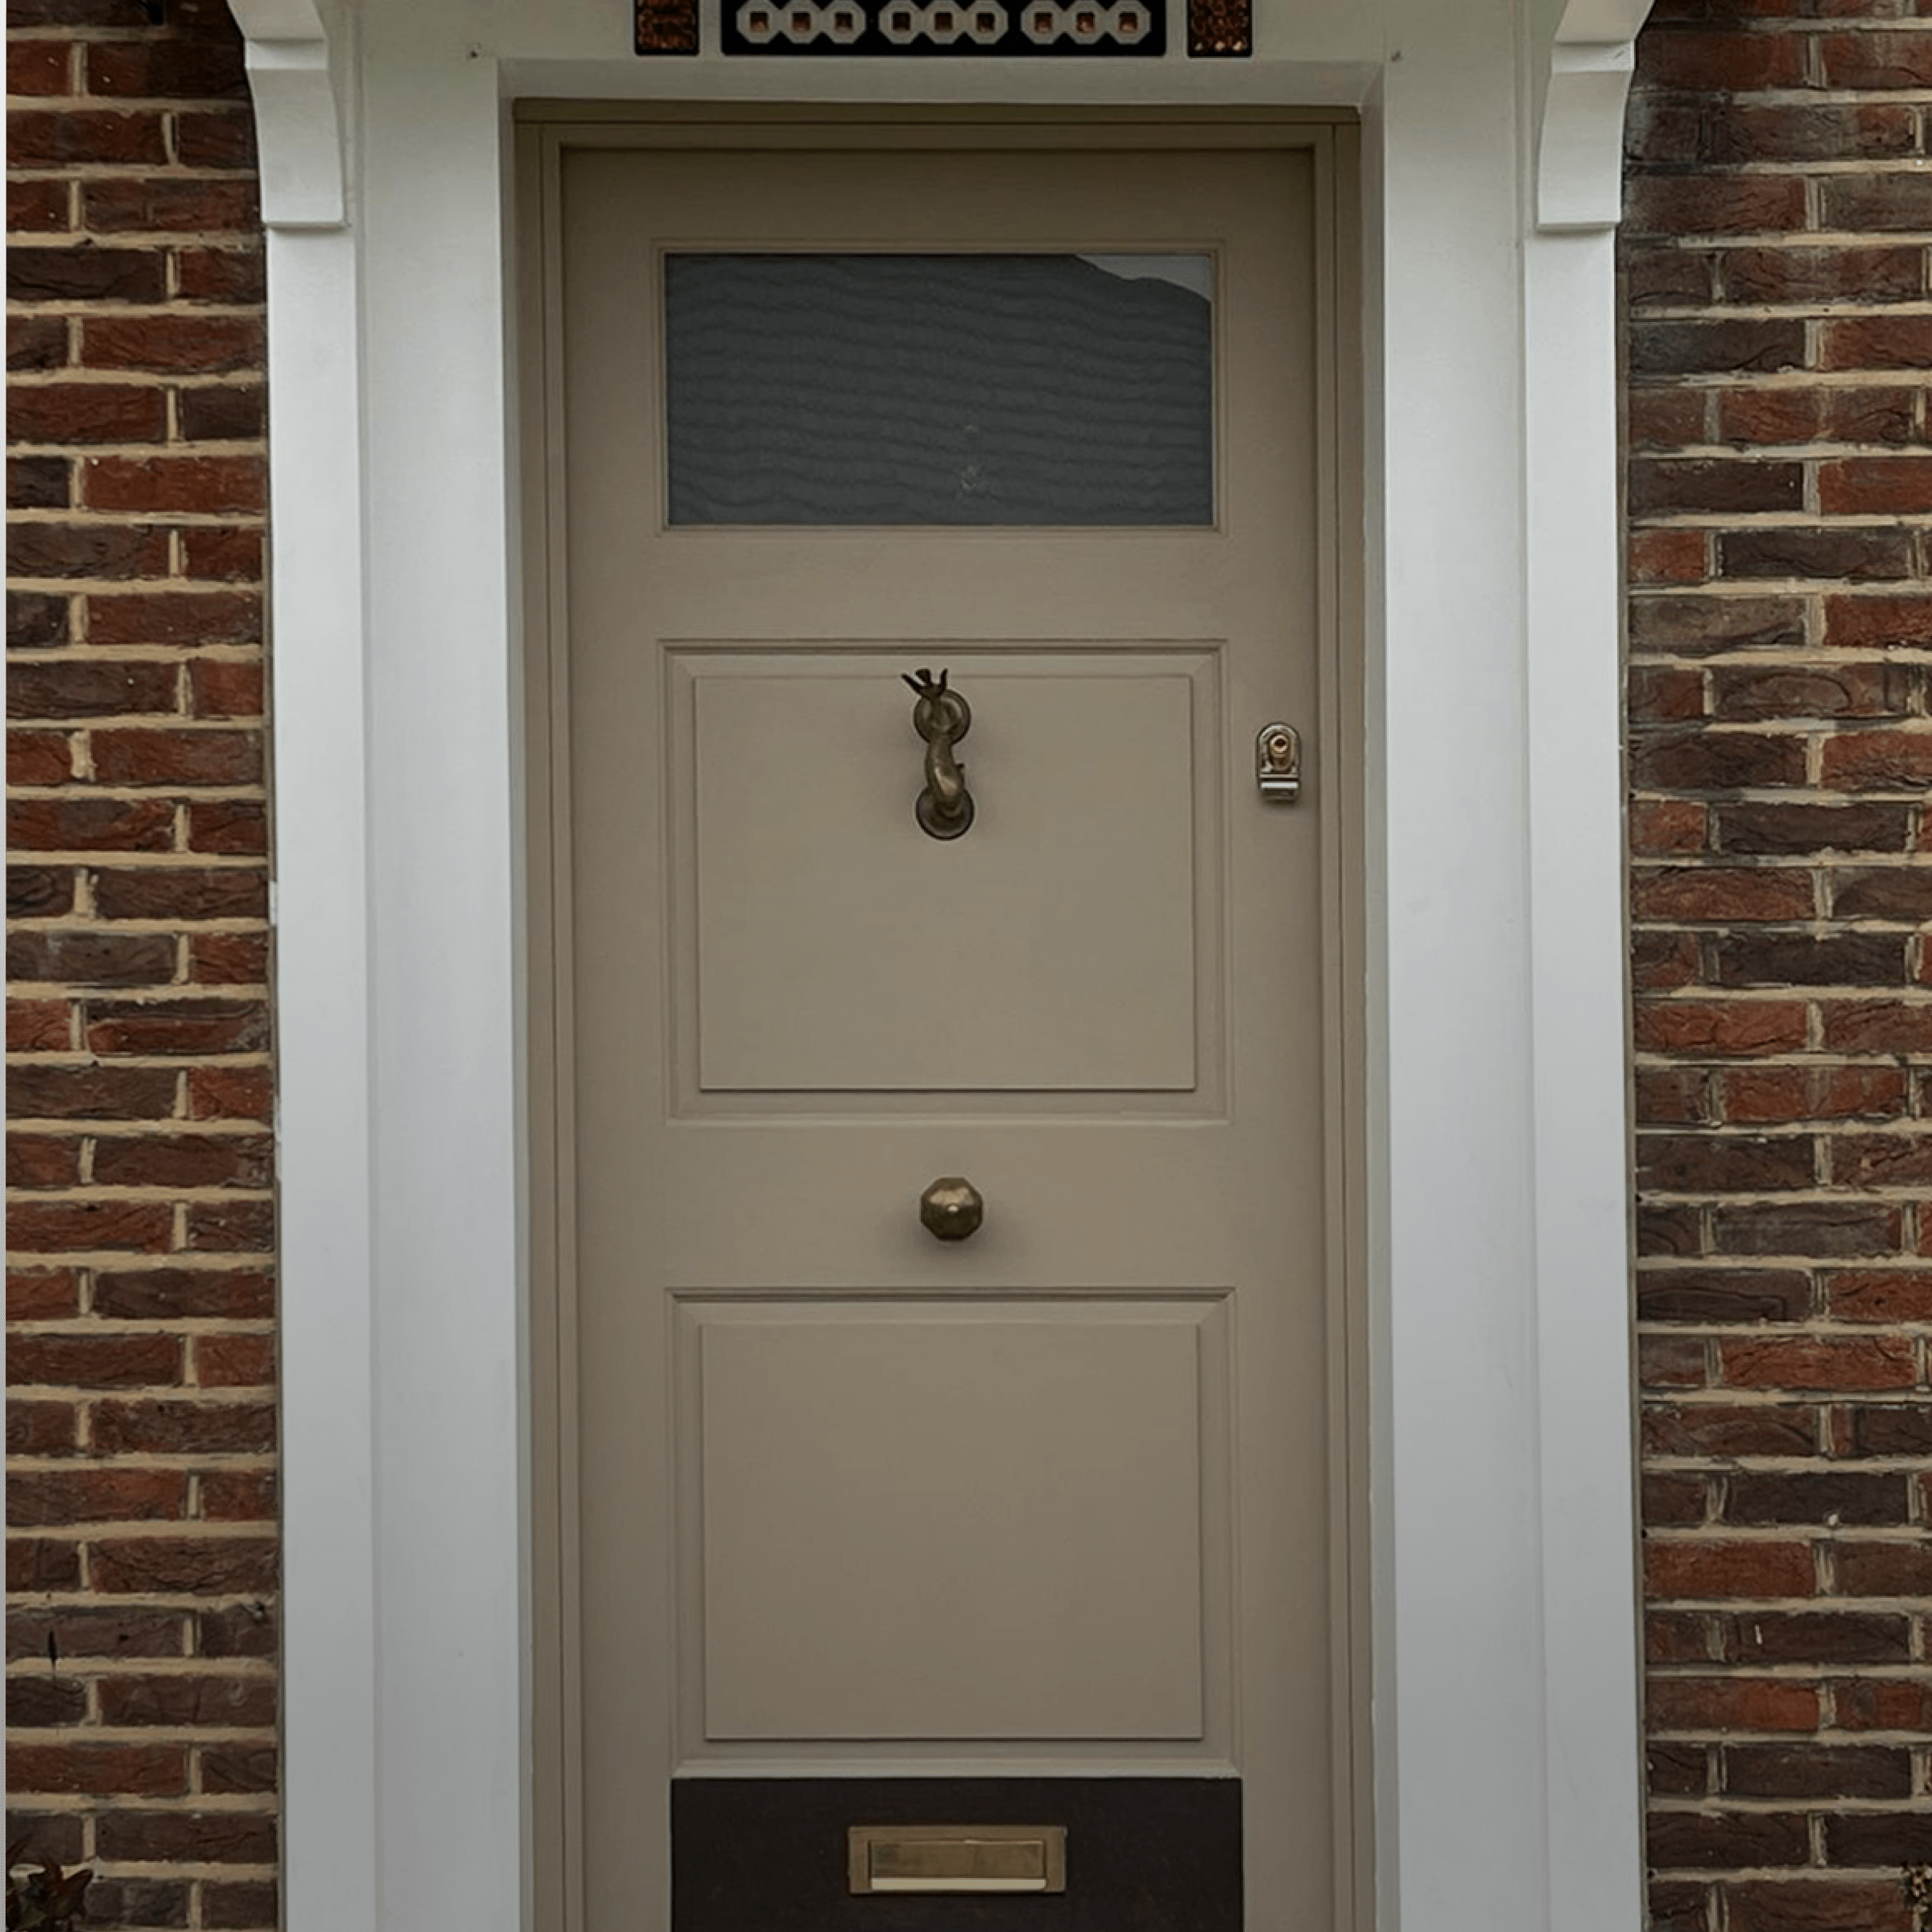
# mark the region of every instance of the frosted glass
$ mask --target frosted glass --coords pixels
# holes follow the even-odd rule
[[[1213,519],[1212,261],[1204,255],[680,254],[667,258],[665,291],[670,522],[673,524],[1203,526]]]

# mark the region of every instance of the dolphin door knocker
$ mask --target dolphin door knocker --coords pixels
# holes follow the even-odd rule
[[[903,680],[917,695],[913,716],[914,727],[927,744],[924,766],[926,784],[916,803],[915,813],[919,826],[935,840],[950,840],[964,834],[973,822],[974,803],[964,784],[964,767],[955,758],[952,747],[969,731],[972,712],[964,698],[947,687],[948,671],[942,668],[935,681],[929,669],[920,668],[915,675],[905,674]]]

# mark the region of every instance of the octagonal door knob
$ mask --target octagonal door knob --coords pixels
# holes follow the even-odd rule
[[[950,1242],[963,1241],[977,1231],[984,1216],[984,1198],[968,1180],[960,1176],[944,1176],[933,1181],[920,1196],[920,1217],[922,1223],[936,1239]]]

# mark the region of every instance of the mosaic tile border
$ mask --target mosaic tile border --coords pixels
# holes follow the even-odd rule
[[[723,51],[729,55],[780,56],[1067,58],[1161,56],[1166,48],[1164,0],[723,0]]]
[[[733,56],[1078,58],[1161,57],[1167,52],[1166,0],[722,0],[722,52]],[[1253,53],[1252,0],[1187,0],[1187,52],[1190,58],[1247,58]],[[635,0],[635,48],[639,56],[695,56],[700,47],[698,0]]]

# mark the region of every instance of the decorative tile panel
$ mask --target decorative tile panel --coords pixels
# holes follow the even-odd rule
[[[1162,56],[1168,50],[1164,0],[722,0],[722,52],[733,56],[840,56],[848,57],[986,57]],[[1252,0],[1187,0],[1187,52],[1190,57],[1246,58],[1253,52]],[[697,0],[635,0],[635,50],[640,56],[695,55],[700,50]]]
[[[638,55],[696,55],[700,50],[698,0],[635,0],[635,50]]]
[[[1247,58],[1253,52],[1252,0],[1188,0],[1187,52],[1191,57]]]
[[[1158,0],[724,0],[722,50],[729,55],[925,57],[967,56],[1038,57],[1160,56],[1167,47],[1164,11]]]

